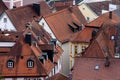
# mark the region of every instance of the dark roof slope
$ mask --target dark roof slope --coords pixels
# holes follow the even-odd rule
[[[106,24],[106,21],[110,20],[110,13],[108,13],[110,12],[106,13],[100,16],[91,22],[87,23],[86,26],[91,27],[96,27],[100,28],[105,22]],[[120,19],[118,15],[116,15],[113,11],[111,15],[112,20],[116,21],[120,21]]]
[[[79,10],[77,6],[73,6],[73,7],[65,9],[62,10],[55,13],[51,14],[47,16],[45,16],[45,19],[49,26],[52,31],[59,41],[63,42],[68,41],[71,35],[75,33],[70,29],[70,25],[74,27],[75,29],[76,27],[73,23],[77,24],[78,26],[82,26],[81,25],[86,23],[86,21],[84,17],[80,11]]]
[[[87,4],[91,9],[92,10],[98,15],[101,15],[102,14],[102,10],[109,10],[109,3],[112,1],[101,1],[103,2],[99,2],[87,3]]]
[[[8,9],[5,4],[4,4],[2,0],[0,0],[0,15],[4,12],[6,12],[4,11]]]

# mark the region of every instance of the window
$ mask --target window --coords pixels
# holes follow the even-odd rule
[[[10,68],[14,68],[14,61],[12,60],[8,60],[7,63],[7,67]]]
[[[42,23],[42,26],[44,26],[44,23]]]
[[[29,68],[33,68],[34,66],[34,61],[31,59],[30,58],[27,62],[27,67]]]
[[[7,18],[4,18],[4,21],[2,22],[7,23]]]
[[[86,47],[84,46],[82,46],[82,52],[85,52]]]
[[[90,21],[90,19],[91,18],[87,17],[87,21]]]
[[[75,47],[75,55],[79,54],[78,53],[77,44]]]

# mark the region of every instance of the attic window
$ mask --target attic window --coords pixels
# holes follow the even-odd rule
[[[4,18],[4,23],[7,23],[7,18]]]
[[[28,60],[27,61],[27,67],[29,68],[33,68],[34,66],[34,60],[30,59]]]
[[[100,68],[99,64],[98,66],[97,64],[94,69],[97,70],[101,69]]]
[[[91,18],[87,17],[87,21],[90,21],[90,19]]]
[[[42,26],[44,26],[44,23],[42,23]]]
[[[10,68],[14,68],[14,61],[12,60],[8,60],[7,63],[7,67]]]

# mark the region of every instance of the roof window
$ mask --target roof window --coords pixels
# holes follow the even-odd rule
[[[112,35],[111,38],[111,40],[114,40],[115,38],[116,37]]]
[[[97,64],[94,69],[97,70],[101,69],[100,68],[99,64],[98,66]]]

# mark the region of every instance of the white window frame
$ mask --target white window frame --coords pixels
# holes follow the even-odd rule
[[[27,63],[27,67],[29,68],[33,68],[34,66],[34,61],[32,60],[28,60]]]
[[[7,64],[8,69],[9,68],[13,68],[14,66],[14,62],[12,61],[8,61]]]

